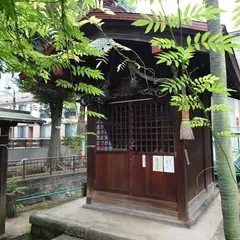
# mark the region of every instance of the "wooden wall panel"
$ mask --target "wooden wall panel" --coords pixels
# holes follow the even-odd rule
[[[142,154],[135,154],[132,156],[131,163],[131,180],[130,178],[131,186],[131,191],[132,195],[141,196],[146,196],[147,189],[146,189],[148,184],[147,183],[148,179],[147,178],[147,168],[142,167]],[[132,154],[131,152],[130,154]]]
[[[123,192],[129,191],[129,182],[128,178],[129,174],[129,159],[128,154],[121,154],[117,153],[119,154],[108,154],[107,172],[108,174],[108,189]]]
[[[156,198],[168,201],[175,202],[178,200],[176,199],[177,193],[177,188],[176,175],[175,173],[171,173],[157,172],[153,171],[153,165],[152,156],[149,156],[148,161],[148,171],[150,172],[149,176],[150,175],[147,189],[148,189],[147,195],[153,197],[151,198]]]
[[[177,193],[176,173],[171,173],[157,172],[153,171],[153,163],[152,159],[154,154],[152,153],[137,153],[131,162],[131,178],[132,186],[131,191],[133,196],[138,196],[150,198],[155,199],[160,199],[166,201],[176,202],[177,201],[176,197]],[[142,154],[146,154],[146,167],[142,167]]]
[[[96,175],[95,188],[101,190],[105,190],[117,192],[128,192],[129,190],[129,157],[128,153],[97,153],[96,156]]]
[[[95,187],[96,189],[100,188],[101,189],[107,189],[108,185],[107,178],[107,167],[108,159],[107,154],[101,154],[97,153],[96,156],[96,172]]]
[[[187,165],[187,184],[188,202],[192,199],[200,192],[205,188],[205,185],[204,174],[201,174],[198,179],[198,185],[196,181],[198,175],[204,168],[204,158],[203,137],[203,129],[201,128],[196,128],[194,129],[193,129],[195,140],[191,140],[187,141],[186,145],[187,147],[190,164],[191,165]]]
[[[197,177],[202,170],[212,165],[212,145],[211,141],[212,141],[211,135],[209,129],[205,127],[197,128],[193,129],[195,140],[190,140],[186,142],[190,163],[187,167],[187,177],[188,199],[189,202],[192,199],[210,184],[213,180],[213,170],[208,170],[204,172],[200,175],[198,179],[198,184],[197,181]],[[202,114],[200,111],[196,111],[193,113],[191,113],[191,118],[197,116],[201,118]],[[205,105],[209,104],[209,98],[207,103]]]

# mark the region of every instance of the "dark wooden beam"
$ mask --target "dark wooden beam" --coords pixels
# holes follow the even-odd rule
[[[180,140],[180,132],[181,116],[181,112],[177,111],[175,108],[175,112],[173,116],[175,120],[174,122],[175,126],[175,151],[176,155],[175,157],[176,165],[175,163],[176,168],[177,184],[177,196],[178,212],[178,216],[179,220],[185,221],[189,221],[188,210],[187,187],[187,175],[186,170],[187,172],[186,165],[186,161],[184,153],[184,141]]]
[[[88,135],[87,152],[87,198],[86,202],[87,204],[91,204],[92,202],[92,196],[94,188],[95,173],[95,169],[96,149],[96,135],[90,134]],[[87,125],[87,132],[96,133],[96,120],[94,117],[88,116]]]
[[[4,125],[6,126],[1,126],[0,145],[0,239],[4,239],[3,237],[5,233],[5,226],[6,208],[6,192],[7,172],[7,167],[8,155],[8,151],[7,147],[9,139],[9,125]]]

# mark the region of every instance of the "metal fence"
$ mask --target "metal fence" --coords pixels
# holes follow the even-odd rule
[[[7,177],[9,178],[16,177],[20,177],[23,179],[30,178],[34,178],[48,175],[52,175],[56,174],[65,173],[75,172],[86,171],[87,162],[85,157],[79,156],[69,156],[67,157],[55,157],[49,158],[31,159],[13,160],[8,162],[8,168]]]
[[[9,139],[9,143],[8,147],[11,149],[18,148],[40,148],[49,146],[50,140],[51,139],[45,138],[34,139],[28,138],[23,138],[21,139]],[[63,146],[64,141],[62,138],[62,144]]]

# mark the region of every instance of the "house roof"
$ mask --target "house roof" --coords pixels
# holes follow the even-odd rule
[[[89,16],[93,16],[93,15],[100,19],[111,20],[116,20],[129,21],[134,22],[134,21],[143,19],[145,18],[138,13],[117,12],[114,13],[116,14],[106,14],[102,12],[91,12],[87,15]],[[207,23],[193,21],[192,25],[183,25],[183,28],[187,29],[191,29],[199,31],[207,31]],[[150,14],[146,14],[153,19],[153,22],[156,22],[155,18]],[[226,29],[225,25],[222,25],[223,31],[226,31]]]
[[[8,109],[0,108],[0,126],[2,122],[3,123],[9,123],[9,125],[15,125],[18,123],[24,123],[35,124],[33,123],[41,124],[45,123],[45,121],[39,118],[34,117],[29,114],[31,113],[27,111],[13,110]]]

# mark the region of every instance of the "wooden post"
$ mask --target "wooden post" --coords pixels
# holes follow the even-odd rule
[[[9,139],[8,133],[9,135],[9,126],[7,125],[3,125],[2,127],[1,125],[0,145],[0,239],[4,239],[5,229],[6,206],[6,189],[7,175],[7,171],[8,151],[7,147]]]
[[[50,162],[50,177],[52,174],[53,168],[52,157],[49,158]]]
[[[95,172],[95,168],[96,148],[96,136],[92,134],[89,134],[88,137],[87,156],[87,198],[86,202],[87,204],[91,204],[92,202],[92,195],[94,186]],[[96,119],[93,117],[88,116],[87,125],[87,132],[92,132],[96,133]]]
[[[75,156],[73,156],[73,172],[75,172]]]
[[[24,160],[23,160],[23,172],[22,177],[25,181],[25,174],[26,170],[25,172],[26,165],[26,161]]]
[[[188,212],[188,208],[187,189],[187,185],[186,162],[184,152],[184,141],[180,139],[180,130],[181,116],[181,112],[178,112],[177,109],[173,109],[174,112],[173,117],[176,119],[175,124],[175,148],[176,154],[175,158],[176,164],[177,187],[177,194],[178,212],[178,216],[179,220],[186,221],[189,219]]]

